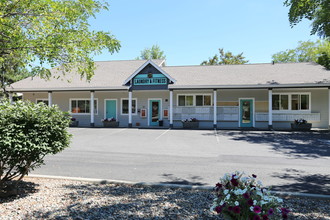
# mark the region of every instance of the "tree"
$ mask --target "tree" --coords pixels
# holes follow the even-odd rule
[[[145,48],[145,49],[141,51],[141,55],[135,59],[149,60],[150,59],[164,59],[167,57],[164,55],[164,51],[162,51],[158,45],[154,45],[150,48]]]
[[[3,79],[14,72],[18,75],[25,76],[26,72],[39,75],[46,78],[51,76],[49,67],[61,66],[60,70],[64,73],[75,69],[80,75],[88,80],[93,76],[93,72],[95,68],[92,56],[100,53],[105,49],[112,54],[120,49],[120,42],[112,35],[108,32],[89,30],[88,18],[95,17],[96,13],[103,9],[107,10],[107,4],[96,0],[80,0],[68,1],[46,0],[8,0],[6,1],[0,1],[0,74]],[[4,88],[11,81],[3,80],[1,86]]]
[[[0,102],[0,197],[8,195],[13,189],[12,180],[16,179],[20,180],[32,170],[43,164],[45,156],[49,154],[56,154],[69,146],[71,136],[68,131],[67,128],[71,120],[67,113],[62,112],[57,106],[49,107],[42,103],[37,104],[30,102],[17,101],[13,105],[8,100]]]
[[[200,64],[203,65],[218,65],[237,64],[244,64],[248,62],[249,61],[244,59],[246,58],[243,56],[243,52],[237,55],[233,55],[231,51],[224,52],[224,50],[223,48],[219,48],[219,57],[217,54],[215,55],[211,58],[208,59],[210,60],[204,61]]]
[[[278,63],[297,62],[315,62],[326,67],[328,69],[329,69],[330,55],[330,42],[327,40],[319,40],[315,42],[309,41],[305,41],[307,42],[300,41],[295,49],[289,49],[273,54],[272,57],[273,61]]]
[[[297,24],[303,19],[305,18],[312,21],[312,25],[311,34],[316,34],[323,38],[330,37],[330,0],[285,0],[284,5],[290,7],[289,14],[289,21],[292,27]]]

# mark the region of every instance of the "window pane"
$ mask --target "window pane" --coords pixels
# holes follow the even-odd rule
[[[293,95],[292,94],[291,99],[292,110],[299,110],[300,108],[299,99],[299,95]]]
[[[94,100],[94,114],[97,114],[97,100]]]
[[[128,114],[128,100],[122,100],[122,114]]]
[[[210,95],[206,95],[205,97],[204,95],[204,106],[211,106],[211,96]]]
[[[196,98],[196,106],[203,106],[203,96],[201,95],[197,95]]]
[[[84,112],[81,113],[90,113],[90,101],[88,100],[82,100],[83,104],[84,102],[84,108],[85,106]]]
[[[288,95],[282,95],[280,96],[281,100],[280,99],[281,106],[280,110],[288,110]]]
[[[179,96],[179,106],[185,106],[185,96]]]
[[[278,103],[280,103],[279,96],[280,95],[273,95],[272,98],[272,109],[275,110],[279,110],[279,108],[280,104]]]
[[[186,106],[193,106],[193,96],[186,96]]]
[[[309,95],[301,95],[301,110],[309,110]]]
[[[136,112],[136,100],[132,100],[132,114],[135,114]]]

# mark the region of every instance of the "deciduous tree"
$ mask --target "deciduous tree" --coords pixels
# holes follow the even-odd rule
[[[135,59],[139,59],[146,60],[153,59],[164,59],[167,57],[164,55],[164,51],[162,51],[158,45],[154,45],[150,48],[146,48],[143,50],[141,52],[140,56]]]
[[[225,52],[223,48],[220,48],[219,51],[219,55],[217,55],[217,54],[207,60],[202,62],[201,65],[218,65],[237,64],[244,64],[248,62],[249,61],[244,59],[246,58],[243,56],[243,52],[237,55],[235,55],[231,52],[229,51]]]

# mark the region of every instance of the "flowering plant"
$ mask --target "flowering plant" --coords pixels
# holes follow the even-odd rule
[[[225,174],[223,178],[221,178],[219,183],[217,183],[215,187],[216,197],[211,208],[211,210],[223,215],[224,219],[237,219],[244,220],[248,219],[259,220],[278,219],[281,215],[284,220],[288,217],[289,210],[285,208],[279,208],[283,200],[270,194],[268,190],[262,187],[262,183],[260,181],[256,181],[256,175],[245,177],[243,177],[244,173],[237,172],[230,174]]]
[[[188,118],[190,119],[185,119],[181,121],[183,122],[196,122],[199,120],[196,118]]]
[[[307,124],[307,120],[300,118],[302,119],[296,119],[295,118],[294,123],[299,125],[303,124]]]
[[[75,118],[71,118],[71,121],[76,121],[78,119]]]
[[[109,118],[102,119],[102,122],[114,122],[117,120],[113,117]]]

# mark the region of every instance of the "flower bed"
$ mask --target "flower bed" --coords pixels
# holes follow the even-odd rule
[[[117,119],[114,118],[106,118],[102,120],[103,126],[109,128],[119,127],[119,122],[115,120]]]
[[[194,129],[199,127],[199,121],[195,118],[190,118],[188,119],[182,120],[182,122],[183,128],[188,129]]]
[[[76,118],[71,118],[71,123],[70,121],[69,127],[78,127],[79,126],[79,122],[80,121],[76,120]]]
[[[307,123],[307,121],[303,119],[297,119],[293,121],[295,122],[293,123],[291,123],[291,129],[294,131],[310,131],[312,126],[312,124],[311,123]]]

